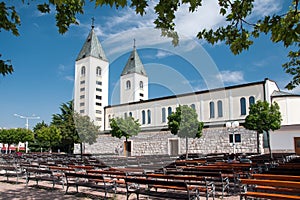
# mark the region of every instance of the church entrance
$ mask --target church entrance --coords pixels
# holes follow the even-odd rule
[[[175,156],[177,156],[179,153],[179,143],[178,139],[170,139],[169,142],[169,151],[170,155]]]
[[[300,155],[300,137],[294,137],[294,141],[295,153],[298,155]]]
[[[124,156],[129,157],[131,156],[132,148],[132,142],[130,141],[126,141],[128,142],[124,141]]]

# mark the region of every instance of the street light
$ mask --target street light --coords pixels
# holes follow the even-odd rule
[[[26,124],[26,129],[29,130],[29,119],[40,119],[40,117],[38,116],[33,115],[31,116],[23,116],[18,114],[14,114],[14,116],[24,119],[26,119],[26,123],[25,126]],[[25,152],[28,153],[28,143],[26,140],[25,145]]]
[[[18,114],[14,114],[14,116],[24,119],[26,119],[26,125],[25,123],[27,131],[29,128],[29,119],[40,119],[40,117],[38,116],[33,115],[31,116],[23,116]]]
[[[232,122],[226,122],[226,127],[228,132],[232,133],[233,137],[233,143],[232,141],[233,145],[233,151],[234,155],[236,153],[235,140],[235,132],[237,132],[238,131],[239,123],[238,121],[233,121],[235,122],[230,123]]]

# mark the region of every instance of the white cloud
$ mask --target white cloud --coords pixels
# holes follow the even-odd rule
[[[255,1],[254,2],[253,13],[252,15],[253,17],[256,16],[260,17],[272,14],[281,10],[282,8],[282,3],[284,3],[280,0],[257,0]]]
[[[244,82],[244,76],[242,71],[232,71],[224,70],[226,71],[221,71],[220,74],[217,75],[217,79],[219,79],[219,80],[224,82],[225,83],[239,83]]]
[[[160,50],[158,50],[156,56],[158,58],[163,58],[173,55],[172,53],[166,51]]]
[[[208,29],[213,28],[213,29],[222,24],[226,22],[224,16],[220,15],[219,12],[219,8],[218,1],[216,0],[211,0],[207,1],[203,1],[203,2],[202,6],[198,8],[198,10],[191,14],[188,10],[188,6],[186,5],[181,6],[176,14],[176,18],[175,22],[176,26],[176,30],[182,34],[191,37],[195,37],[200,30],[205,28]]]
[[[67,80],[73,82],[74,82],[74,77],[72,76],[66,76],[64,77],[66,81]]]
[[[69,72],[71,68],[62,64],[61,63],[58,67],[58,72],[57,72],[59,77],[61,77],[65,80],[73,82],[74,80],[74,76],[70,75],[64,75],[68,73],[69,73]]]

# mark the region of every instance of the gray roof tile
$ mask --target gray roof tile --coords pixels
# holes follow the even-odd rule
[[[90,56],[101,59],[107,61],[107,59],[105,55],[104,51],[98,39],[98,38],[95,33],[93,28],[92,28],[81,50],[76,60],[79,60],[84,58]]]
[[[141,61],[137,52],[136,48],[134,47],[133,51],[131,53],[126,65],[123,70],[121,76],[124,75],[134,73],[143,74],[141,75],[147,76],[145,69]]]

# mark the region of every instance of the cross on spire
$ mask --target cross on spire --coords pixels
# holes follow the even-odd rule
[[[135,38],[133,39],[134,43],[133,47],[135,49],[136,48],[136,44],[135,43],[136,43],[136,39]]]
[[[95,18],[94,17],[90,18],[92,19],[92,26],[90,27],[94,28],[94,24]]]

